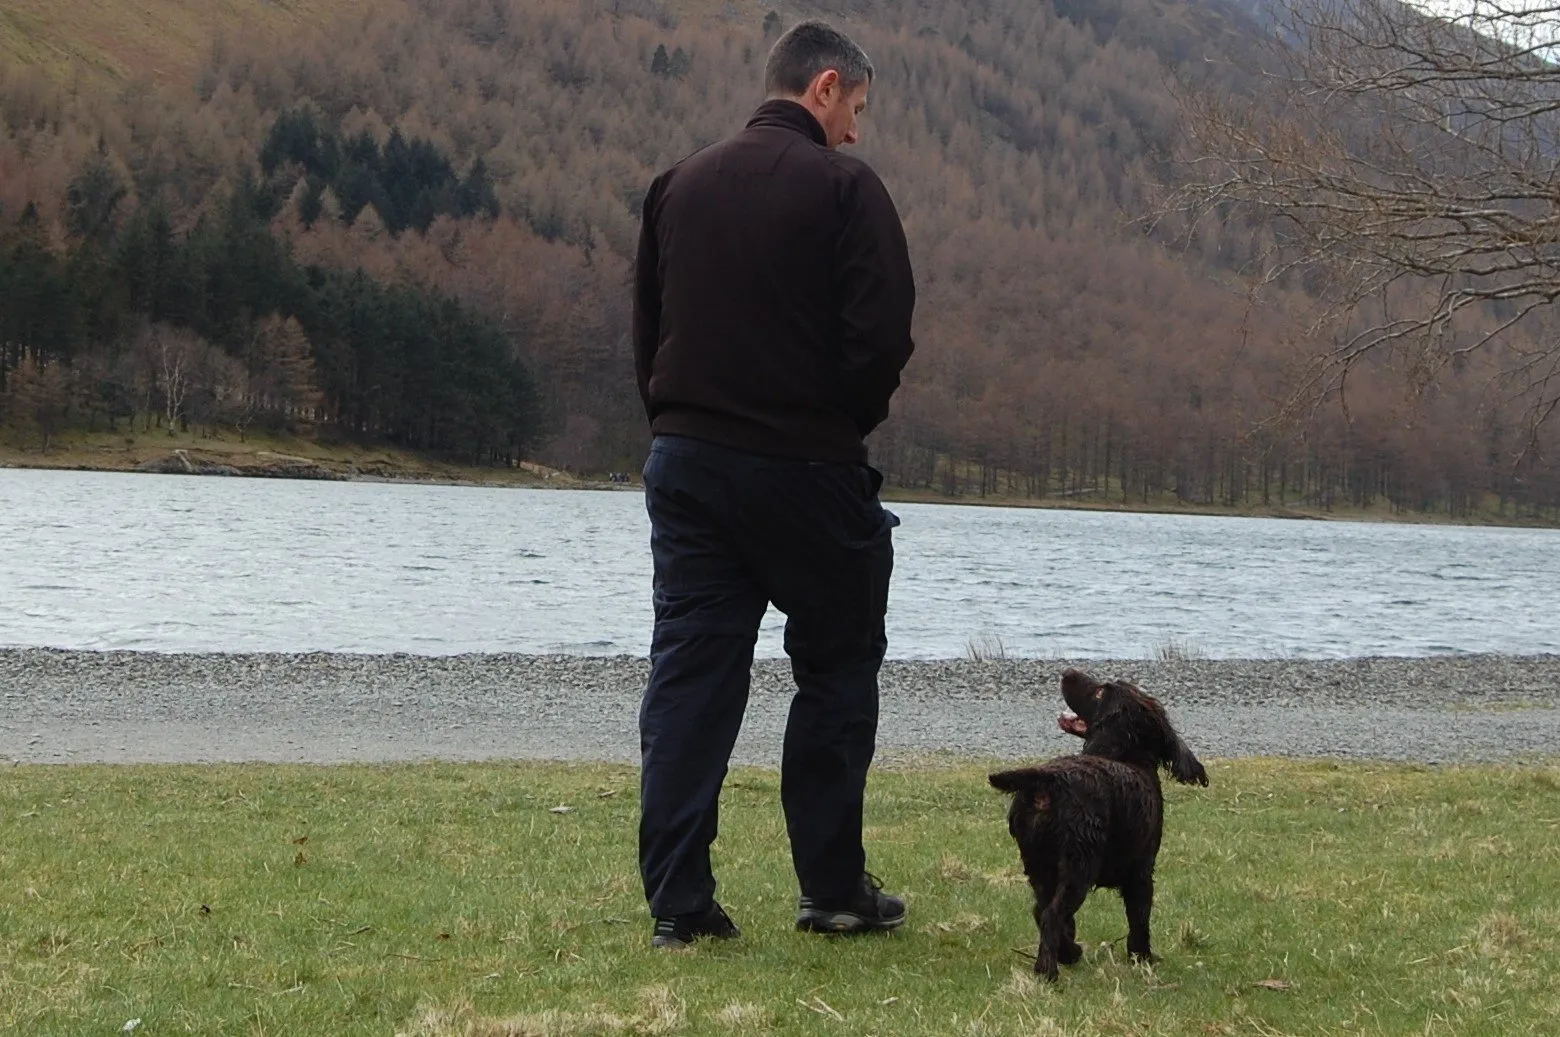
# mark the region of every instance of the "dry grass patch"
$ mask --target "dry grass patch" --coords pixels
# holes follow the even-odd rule
[[[732,1002],[714,1013],[713,1018],[722,1028],[740,1033],[747,1033],[765,1030],[773,1027],[773,1018],[770,1012],[758,1005],[748,1002]]]
[[[940,860],[938,866],[938,874],[943,881],[953,883],[961,883],[968,882],[976,877],[977,873],[964,862],[952,854],[945,854]]]
[[[1508,911],[1495,911],[1481,920],[1475,938],[1482,953],[1488,957],[1499,959],[1525,951],[1531,946],[1532,938],[1516,915]]]
[[[605,1011],[566,1011],[550,1009],[535,1013],[524,1013],[501,1019],[481,1016],[468,1000],[452,1008],[424,1008],[412,1030],[398,1033],[398,1037],[659,1037],[682,1030],[687,1022],[683,1002],[666,987],[649,987],[639,992],[640,1010],[634,1014],[620,1015]]]
[[[949,918],[932,922],[932,928],[940,933],[968,936],[995,929],[992,920],[985,916],[970,912],[963,912]]]

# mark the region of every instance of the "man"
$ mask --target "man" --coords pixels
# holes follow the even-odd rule
[[[645,199],[636,273],[634,336],[637,378],[655,439],[644,472],[654,568],[652,670],[640,711],[642,754],[641,872],[660,948],[739,934],[716,900],[709,850],[716,836],[719,793],[745,709],[757,630],[770,601],[787,616],[785,643],[796,685],[782,755],[782,799],[800,895],[799,930],[850,933],[891,930],[903,923],[906,907],[866,871],[861,822],[866,776],[875,749],[879,670],[887,647],[884,619],[893,558],[891,530],[899,521],[878,502],[882,476],[868,465],[864,439],[885,417],[912,348],[913,279],[903,229],[887,190],[868,166],[835,150],[855,141],[874,71],[862,48],[823,22],[805,22],[778,39],[766,64],[766,99],[741,133],[690,156],[654,180]]]

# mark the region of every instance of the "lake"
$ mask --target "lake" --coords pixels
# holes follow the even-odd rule
[[[459,487],[15,470],[0,470],[0,645],[175,652],[402,652],[427,655],[479,652],[646,654],[651,624],[648,524],[638,492]],[[1322,658],[1453,653],[1560,654],[1560,531],[1136,514],[898,503],[897,559],[888,620],[891,658],[966,657],[972,642],[1015,656],[1076,659],[1153,657],[1171,647],[1210,658]],[[759,655],[781,656],[781,616],[771,610],[760,633]]]

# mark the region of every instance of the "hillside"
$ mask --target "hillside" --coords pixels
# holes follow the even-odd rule
[[[339,23],[341,17],[382,5],[376,0],[136,0],[132,3],[107,3],[102,0],[8,0],[0,9],[0,66],[11,63],[47,69],[53,75],[67,77],[82,72],[123,82],[139,77],[174,85],[188,85],[211,53],[213,41],[221,34],[277,41]]]
[[[1472,388],[1410,398],[1391,370],[1364,371],[1355,388],[1353,424],[1329,410],[1307,425],[1258,429],[1293,383],[1297,332],[1283,312],[1252,310],[1234,272],[1269,232],[1244,225],[1206,230],[1188,253],[1170,251],[1134,230],[1178,127],[1166,82],[1175,73],[1230,95],[1247,89],[1229,58],[1248,56],[1256,29],[1238,7],[1207,0],[982,0],[958,5],[900,0],[853,0],[843,21],[871,52],[881,72],[861,153],[880,170],[904,216],[918,275],[917,355],[874,454],[896,483],[946,492],[1145,500],[1168,493],[1188,503],[1390,501],[1395,508],[1470,512],[1490,494],[1533,508],[1560,508],[1560,481],[1552,470],[1510,471],[1510,434]],[[349,269],[451,296],[498,326],[535,375],[545,433],[528,448],[541,461],[583,471],[633,469],[645,443],[627,352],[627,281],[640,197],[653,172],[738,125],[758,99],[759,67],[776,25],[757,1],[657,3],[652,0],[449,0],[186,3],[142,0],[129,30],[125,5],[24,0],[0,16],[6,55],[54,70],[45,77],[12,63],[0,87],[0,228],[34,201],[60,254],[72,249],[67,188],[95,163],[125,185],[102,246],[113,256],[136,212],[157,205],[184,234],[250,171],[274,205],[256,204],[299,263]],[[263,170],[258,161],[282,113],[302,114],[333,140],[422,141],[458,182],[491,186],[498,215],[430,214],[424,230],[388,227],[381,209],[394,186],[293,160]],[[115,88],[109,100],[59,87],[60,56],[75,55]],[[241,356],[247,319],[237,309],[220,324],[189,317],[218,351]],[[121,321],[104,342],[77,331],[71,353],[112,355],[134,330]],[[411,444],[401,418],[360,417],[355,429]],[[346,382],[309,421],[342,422]],[[440,442],[436,403],[416,418],[423,442]],[[332,325],[300,314],[318,356]],[[794,2],[778,7],[781,25],[825,7]],[[121,375],[155,397],[156,371]],[[137,76],[153,76],[161,89],[135,89]]]

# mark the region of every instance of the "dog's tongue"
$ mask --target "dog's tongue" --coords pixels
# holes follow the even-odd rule
[[[1075,713],[1068,711],[1060,714],[1058,718],[1058,726],[1065,732],[1081,737],[1085,737],[1087,733],[1087,723]]]

